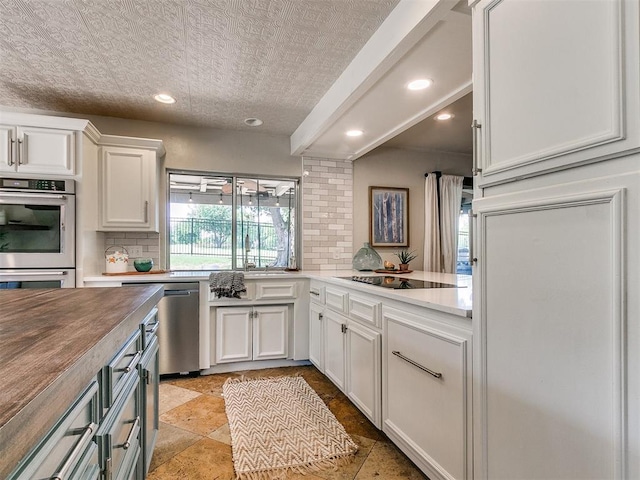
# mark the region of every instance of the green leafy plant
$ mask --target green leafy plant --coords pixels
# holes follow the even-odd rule
[[[407,264],[412,260],[418,257],[416,253],[415,255],[415,251],[401,250],[399,252],[395,253],[395,256],[397,256],[400,262],[400,264]]]

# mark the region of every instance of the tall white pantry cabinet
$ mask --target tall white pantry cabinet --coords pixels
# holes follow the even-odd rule
[[[543,0],[483,0],[473,3],[474,123],[476,186],[474,205],[474,382],[474,479],[640,479],[640,16],[638,0],[547,1]]]

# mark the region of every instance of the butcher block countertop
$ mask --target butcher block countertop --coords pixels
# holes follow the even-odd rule
[[[0,291],[0,407],[0,478],[6,478],[20,460],[49,430],[101,369],[117,352],[147,314],[162,299],[162,287],[151,285],[124,289],[102,288],[80,289],[24,289]]]

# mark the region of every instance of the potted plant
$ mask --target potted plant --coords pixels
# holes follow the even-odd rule
[[[399,260],[399,267],[400,271],[405,271],[409,269],[409,262],[417,257],[415,251],[401,250],[395,254]]]

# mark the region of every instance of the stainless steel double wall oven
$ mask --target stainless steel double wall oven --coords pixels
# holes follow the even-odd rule
[[[0,177],[0,289],[13,288],[75,288],[75,184],[74,180],[56,179],[12,178]]]

